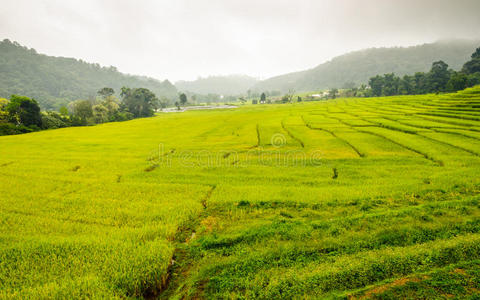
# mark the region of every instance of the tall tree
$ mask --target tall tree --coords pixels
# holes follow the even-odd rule
[[[118,100],[115,96],[111,95],[105,98],[104,101],[102,101],[101,105],[105,107],[107,111],[107,119],[110,121],[114,121],[115,119],[114,117],[118,111],[120,106],[119,105]]]
[[[428,75],[428,87],[430,92],[441,92],[446,90],[446,86],[450,78],[450,72],[448,69],[448,65],[444,62],[440,60],[433,63],[431,70]]]
[[[187,102],[187,97],[185,93],[181,93],[179,96],[180,103],[183,107]]]
[[[476,48],[476,50],[471,56],[472,59],[480,59],[480,47],[478,48]]]
[[[423,72],[416,72],[414,75],[414,94],[423,94],[428,92],[428,90],[427,75]]]
[[[468,77],[466,74],[459,72],[455,72],[451,77],[448,83],[446,88],[448,92],[453,92],[465,89],[467,87]]]
[[[330,88],[329,94],[329,98],[332,99],[336,99],[336,98],[338,94],[338,89],[336,88],[332,88],[331,90]]]
[[[180,103],[177,101],[176,100],[174,104],[177,108],[177,110],[180,110],[181,108]]]
[[[467,87],[471,87],[480,84],[480,72],[476,72],[476,73],[468,75],[467,86]]]
[[[385,74],[383,80],[383,87],[382,94],[386,96],[389,96],[398,94],[399,83],[400,79],[393,74],[395,73],[388,73],[390,74]]]
[[[134,118],[142,117],[146,117],[153,116],[155,108],[158,106],[158,100],[155,94],[149,90],[144,88],[131,89],[131,88],[122,87],[122,93],[121,91],[122,101],[122,105],[124,109],[133,114]]]
[[[9,115],[10,121],[15,123],[20,124],[27,126],[36,126],[41,127],[42,123],[39,104],[35,100],[24,96],[12,95],[6,109]]]
[[[398,93],[402,95],[409,95],[414,94],[414,76],[404,75],[402,79],[400,80],[399,84]]]
[[[86,125],[88,121],[92,116],[93,118],[93,112],[92,103],[88,100],[79,100],[72,102],[69,106],[73,116],[81,120],[80,124],[82,125]]]
[[[260,103],[265,103],[266,99],[266,94],[263,92],[261,95],[260,99]]]
[[[381,96],[382,94],[384,84],[384,80],[381,75],[377,75],[377,76],[370,78],[369,83],[372,93],[373,96]]]
[[[293,89],[289,89],[287,93],[282,97],[282,102],[286,103],[288,103],[286,102],[291,103],[294,96],[295,92]]]
[[[471,56],[471,60],[465,63],[461,71],[467,74],[473,74],[479,72],[480,72],[480,47],[476,49],[476,50]]]
[[[108,121],[109,113],[108,109],[103,105],[101,104],[97,104],[92,107],[94,121],[98,124],[101,123]]]
[[[105,87],[101,89],[97,92],[98,95],[104,99],[108,98],[107,97],[111,96],[115,93],[113,89],[109,87]]]

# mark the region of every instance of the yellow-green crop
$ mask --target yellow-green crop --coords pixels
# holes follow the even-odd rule
[[[277,105],[248,105],[236,109],[160,114],[156,117],[90,127],[68,128],[0,138],[0,298],[114,298],[158,296],[164,298],[312,298],[359,296],[390,292],[390,297],[419,297],[437,283],[431,278],[445,275],[446,288],[437,288],[438,295],[468,296],[477,293],[480,275],[474,271],[480,257],[480,91],[478,87],[455,94],[345,99]],[[407,277],[417,285],[415,291],[390,283]],[[449,275],[456,267],[467,270],[454,278]],[[382,287],[369,291],[371,285]]]

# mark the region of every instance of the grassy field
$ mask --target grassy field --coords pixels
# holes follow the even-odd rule
[[[455,94],[347,99],[278,105],[251,105],[232,110],[192,111],[91,127],[69,128],[0,138],[0,298],[189,298],[328,298],[475,297],[480,291],[480,87]]]

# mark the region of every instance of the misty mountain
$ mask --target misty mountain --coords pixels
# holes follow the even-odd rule
[[[369,78],[378,74],[393,73],[400,75],[411,74],[421,71],[428,71],[434,61],[443,60],[454,70],[459,70],[479,45],[480,41],[464,40],[446,40],[433,43],[409,47],[373,48],[352,52],[337,57],[312,69],[278,76],[264,80],[255,85],[252,89],[257,92],[278,90],[284,92],[290,89],[297,91],[308,91],[329,88],[340,88],[349,82],[353,82],[357,85],[367,83]]]
[[[179,81],[175,83],[176,88],[180,91],[201,94],[211,94],[209,93],[224,95],[234,95],[245,94],[247,90],[258,82],[255,78],[244,75],[229,75],[227,76],[211,76],[204,78],[200,78],[194,81]]]
[[[168,81],[159,81],[153,78],[123,74],[114,67],[103,67],[98,64],[90,63],[72,58],[58,57],[49,56],[37,53],[35,49],[30,49],[10,40],[3,40],[0,44],[0,97],[8,98],[12,94],[17,94],[35,98],[44,109],[55,109],[73,100],[94,97],[99,89],[103,87],[112,87],[118,94],[122,86],[135,88],[142,87],[147,88],[156,94],[158,98],[165,97],[173,99],[177,97],[177,89]]]

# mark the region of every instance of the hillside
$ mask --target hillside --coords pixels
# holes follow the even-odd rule
[[[248,105],[229,110],[191,111],[89,127],[75,127],[0,138],[0,299],[72,299],[88,297],[94,299],[159,298],[164,299],[320,299],[357,297],[397,299],[467,298],[479,292],[480,239],[480,87],[453,94],[331,100],[278,105]]]
[[[207,94],[232,95],[232,96],[237,95],[245,94],[249,88],[258,82],[255,78],[244,75],[230,75],[226,76],[211,76],[204,78],[200,78],[194,81],[179,81],[175,83],[175,85],[179,91],[188,92],[206,95]]]
[[[0,97],[8,98],[12,93],[35,98],[44,109],[54,109],[73,100],[93,97],[101,87],[111,87],[118,92],[122,86],[133,87],[142,87],[150,89],[159,97],[175,98],[177,94],[176,88],[166,80],[162,82],[152,78],[128,75],[118,72],[115,67],[104,67],[72,58],[54,57],[37,53],[34,49],[29,49],[9,40],[3,40],[0,44]]]
[[[346,82],[353,82],[357,85],[367,83],[369,78],[378,74],[393,73],[400,75],[411,74],[422,71],[427,72],[434,61],[443,60],[454,70],[459,70],[465,62],[469,60],[471,54],[480,45],[480,41],[460,40],[451,40],[409,47],[381,48],[374,48],[353,52],[336,57],[329,61],[309,70],[277,76],[260,82],[251,89],[258,91],[270,91],[277,90],[285,92],[290,89],[298,91],[308,91],[334,87],[341,88]]]

